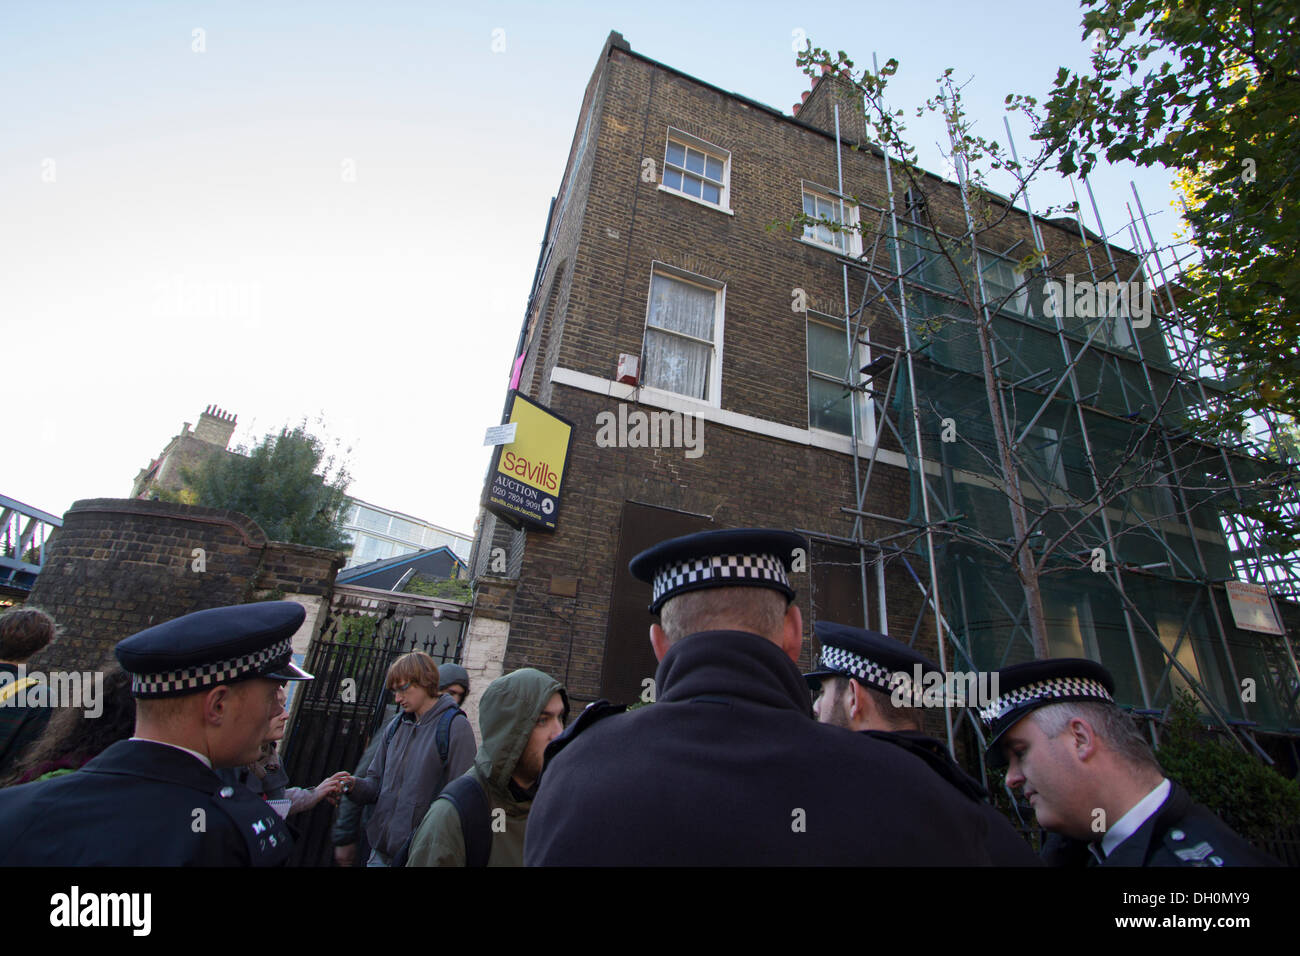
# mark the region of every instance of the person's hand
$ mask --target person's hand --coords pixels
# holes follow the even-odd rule
[[[334,861],[337,866],[344,867],[352,867],[355,861],[357,850],[357,843],[353,843],[334,847]]]
[[[344,774],[343,780],[341,782],[341,792],[346,794],[355,786],[359,779],[349,774]]]
[[[344,782],[352,779],[350,775],[344,771],[340,771],[320,783],[313,791],[314,801],[318,802],[322,799],[327,799],[332,805],[336,806],[343,791]]]

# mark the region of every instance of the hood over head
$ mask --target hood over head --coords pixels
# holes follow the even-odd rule
[[[564,712],[567,719],[569,707],[567,695],[562,685],[552,677],[534,668],[522,668],[494,680],[484,693],[478,705],[481,740],[475,760],[475,768],[497,788],[507,791],[510,778],[525,749],[537,719],[553,694],[559,693],[564,703]]]

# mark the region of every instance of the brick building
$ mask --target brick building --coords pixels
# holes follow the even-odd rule
[[[182,472],[195,470],[213,458],[223,454],[237,454],[227,448],[237,423],[236,416],[210,404],[201,414],[197,425],[192,432],[190,422],[184,422],[182,432],[171,439],[157,458],[139,472],[134,480],[131,498],[153,497],[156,490],[180,491],[186,484]]]
[[[666,537],[709,528],[768,526],[800,530],[811,540],[807,564],[794,577],[806,626],[822,618],[878,627],[939,657],[935,615],[927,600],[932,564],[952,645],[943,648],[949,669],[990,668],[1034,656],[1014,606],[1018,586],[1006,566],[973,565],[957,534],[1006,537],[1007,505],[991,493],[979,460],[988,414],[969,326],[951,300],[953,272],[929,247],[919,213],[924,202],[930,228],[957,237],[967,232],[960,186],[927,174],[923,198],[893,182],[899,225],[870,251],[858,234],[823,225],[770,228],[804,215],[833,223],[886,222],[888,172],[882,153],[866,142],[862,108],[832,76],[821,79],[790,116],[639,55],[612,32],[586,89],[568,162],[551,211],[514,362],[518,391],[574,424],[561,511],[554,533],[517,529],[485,512],[470,561],[478,592],[465,663],[482,678],[528,664],[555,674],[577,699],[635,700],[656,668],[648,640],[648,589],[625,571],[632,554]],[[1224,623],[1222,585],[1235,560],[1210,499],[1196,501],[1178,518],[1169,475],[1134,485],[1145,498],[1100,509],[1120,526],[1105,528],[1115,586],[1136,592],[1121,614],[1095,578],[1065,566],[1042,589],[1052,654],[1096,657],[1116,671],[1125,704],[1161,708],[1176,685],[1192,685],[1226,714],[1281,732],[1300,723],[1283,690],[1296,673],[1286,635],[1270,642]],[[1008,215],[981,236],[981,270],[1009,364],[1000,388],[1044,405],[1049,414],[1016,419],[1030,437],[1021,450],[1025,480],[1045,502],[1054,483],[1086,500],[1087,467],[1075,455],[1079,431],[1129,428],[1144,415],[1137,386],[1178,382],[1160,324],[1056,322],[1043,314],[1043,284],[1027,289],[1015,265],[1035,246],[1061,262],[1098,237],[1072,218],[1037,221],[994,196],[991,205]],[[1077,359],[1076,402],[1033,375],[1063,364],[1058,346]],[[886,292],[887,275],[909,269],[910,341]],[[1246,673],[1258,677],[1269,702],[1249,712],[1230,690]],[[635,432],[638,415],[666,426],[668,413],[680,413],[674,442]],[[1196,560],[1198,578],[1152,579],[1153,553],[1171,566]],[[1114,273],[1136,270],[1135,253],[1101,243]],[[1184,587],[1197,589],[1201,618],[1185,617]],[[634,385],[618,379],[624,355],[638,360]],[[939,426],[951,420],[964,441],[947,448]],[[941,540],[929,562],[921,529]],[[1135,620],[1150,620],[1150,635],[1137,636]],[[1097,448],[1124,444],[1118,430]],[[923,326],[936,315],[946,320],[936,332]]]

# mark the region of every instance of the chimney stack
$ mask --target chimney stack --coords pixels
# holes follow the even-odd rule
[[[823,66],[823,75],[812,79],[812,90],[803,93],[793,113],[802,121],[829,133],[834,134],[834,106],[839,104],[841,138],[848,143],[864,144],[866,140],[866,129],[863,98],[848,79],[835,73]]]
[[[236,416],[221,409],[214,405],[209,405],[201,415],[193,433],[194,437],[200,440],[226,448],[234,432],[237,420]]]

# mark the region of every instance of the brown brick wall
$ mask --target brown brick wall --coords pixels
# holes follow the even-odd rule
[[[337,552],[269,541],[253,520],[236,512],[153,501],[126,499],[88,499],[75,502],[47,547],[46,562],[28,603],[49,611],[60,625],[61,639],[36,657],[35,667],[94,669],[108,656],[114,643],[144,628],[196,610],[257,600],[274,590],[311,595],[327,595],[344,556]],[[204,549],[204,571],[194,571],[195,548]]]

